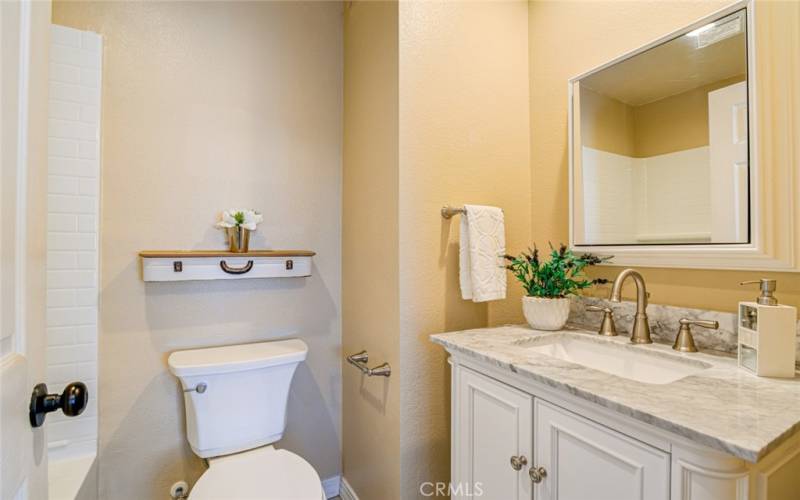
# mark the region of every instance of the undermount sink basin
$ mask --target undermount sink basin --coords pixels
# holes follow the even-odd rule
[[[527,350],[614,375],[649,384],[668,384],[712,367],[712,365],[698,360],[688,360],[673,354],[646,350],[639,346],[590,337],[584,337],[580,334],[556,334],[542,338],[536,339],[532,345],[525,347]]]

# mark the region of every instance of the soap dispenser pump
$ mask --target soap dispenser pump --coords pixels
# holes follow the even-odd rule
[[[738,362],[739,366],[759,376],[793,378],[795,374],[796,350],[796,325],[797,311],[794,307],[779,304],[773,294],[778,286],[774,278],[740,282],[740,285],[759,283],[760,294],[754,302],[740,302],[738,310]]]
[[[773,293],[775,292],[777,285],[777,281],[774,279],[769,279],[763,278],[759,280],[752,280],[740,282],[740,285],[754,284],[759,283],[761,293],[756,300],[757,304],[773,306],[777,306],[778,302]]]

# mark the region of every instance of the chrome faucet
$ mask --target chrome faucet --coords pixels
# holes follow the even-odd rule
[[[628,268],[622,271],[615,280],[612,287],[610,299],[613,302],[621,302],[621,290],[624,282],[629,276],[633,279],[637,289],[637,309],[631,333],[630,342],[638,344],[648,344],[653,343],[650,334],[650,328],[646,312],[648,295],[644,279],[640,273],[633,269]]]

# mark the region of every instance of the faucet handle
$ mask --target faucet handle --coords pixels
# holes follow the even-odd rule
[[[681,318],[679,321],[680,325],[687,325],[687,327],[692,325],[712,329],[718,329],[719,325],[718,321],[713,320],[691,319],[685,318]]]
[[[618,336],[613,317],[613,310],[609,307],[604,307],[593,305],[587,305],[585,309],[592,312],[603,312],[604,315],[598,334],[605,336]]]
[[[675,350],[683,352],[699,352],[695,344],[691,330],[691,325],[712,329],[718,329],[719,325],[718,321],[697,319],[681,318],[679,321],[680,326],[673,348]]]

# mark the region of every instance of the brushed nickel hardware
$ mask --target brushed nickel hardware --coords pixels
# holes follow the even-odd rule
[[[533,483],[537,484],[541,483],[543,479],[547,478],[547,470],[543,467],[531,467],[529,470],[529,474],[530,478]]]
[[[510,461],[511,467],[516,471],[520,470],[528,464],[526,456],[511,456]]]
[[[593,305],[589,305],[585,307],[587,311],[596,312],[603,312],[604,314],[598,333],[599,335],[608,336],[618,336],[613,317],[613,310],[608,307],[604,307]]]
[[[244,274],[250,271],[253,267],[254,261],[248,260],[244,266],[240,267],[232,267],[227,264],[225,260],[220,260],[220,266],[223,271],[229,274],[239,275]]]
[[[192,392],[196,392],[200,394],[206,392],[207,388],[207,384],[203,382],[199,382],[195,387],[183,390],[184,393]]]
[[[751,280],[740,282],[739,285],[756,284],[760,284],[760,289],[761,293],[756,302],[761,305],[767,305],[774,306],[778,305],[778,301],[773,295],[776,289],[777,283],[775,279],[762,279],[758,280]]]
[[[174,261],[173,264],[173,268],[174,272],[182,272],[182,261]]]
[[[369,358],[367,351],[361,351],[361,352],[347,356],[346,359],[348,363],[356,367],[364,374],[371,377],[374,376],[380,376],[389,377],[391,374],[391,369],[389,364],[387,363],[371,368],[370,369],[367,365]]]
[[[466,210],[463,208],[457,208],[445,205],[447,206],[442,207],[441,212],[442,218],[449,219],[458,214],[466,214]]]
[[[290,260],[286,260],[285,265],[285,269],[288,270],[293,270],[293,260],[289,259]]]
[[[719,322],[711,320],[694,320],[686,318],[681,318],[679,321],[680,327],[674,344],[672,348],[675,350],[682,352],[699,352],[695,344],[691,330],[691,325],[712,329],[719,329]]]
[[[646,312],[649,294],[647,293],[645,281],[642,275],[635,270],[630,268],[624,270],[618,275],[613,284],[610,299],[613,302],[621,302],[621,293],[622,285],[629,276],[633,279],[637,289],[637,309],[631,333],[630,342],[638,344],[648,344],[652,343],[648,318]]]

